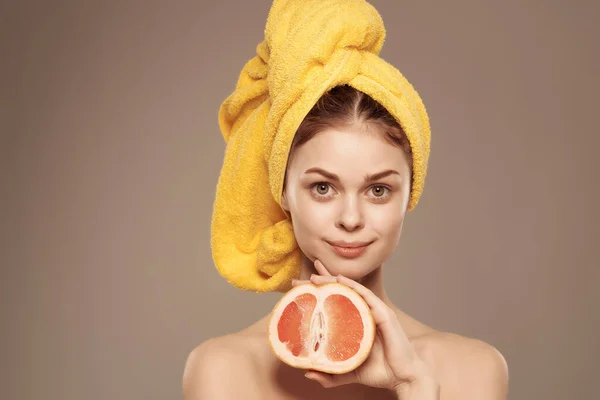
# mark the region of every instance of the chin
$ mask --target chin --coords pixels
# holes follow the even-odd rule
[[[335,276],[340,274],[352,280],[358,281],[373,272],[377,267],[378,263],[368,257],[346,258],[341,257],[334,254],[328,254],[327,256],[319,259],[326,267],[331,274]]]
[[[313,264],[317,258],[322,262],[331,275],[335,276],[340,274],[346,277],[357,281],[368,275],[377,269],[383,262],[381,255],[384,249],[380,246],[374,246],[370,248],[364,254],[354,257],[345,257],[333,251],[329,245],[324,246],[320,243],[306,243],[306,246],[300,246],[305,257]]]

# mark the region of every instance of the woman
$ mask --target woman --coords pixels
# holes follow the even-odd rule
[[[335,281],[350,287],[362,295],[372,311],[378,334],[370,356],[357,370],[340,375],[298,370],[283,364],[272,352],[266,335],[269,314],[244,330],[207,341],[194,349],[187,360],[183,380],[185,399],[392,399],[431,400],[506,399],[508,372],[502,355],[488,344],[433,329],[403,313],[387,296],[383,282],[383,266],[398,244],[405,216],[416,204],[422,191],[429,149],[429,128],[427,115],[418,95],[400,74],[374,57],[383,43],[383,28],[375,10],[362,0],[279,1],[275,2],[268,17],[265,42],[258,48],[259,57],[250,61],[243,70],[235,93],[225,101],[220,111],[221,127],[228,145],[217,191],[213,221],[213,253],[219,272],[238,288],[257,291],[286,290],[292,285],[319,284]],[[340,17],[339,6],[349,6]],[[292,46],[304,42],[312,46]]]

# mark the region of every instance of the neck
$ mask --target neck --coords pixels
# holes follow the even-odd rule
[[[409,338],[415,337],[432,331],[431,328],[407,315],[392,303],[385,290],[383,282],[383,273],[381,266],[357,281],[364,286],[369,289],[389,307],[395,312],[399,319],[404,331]],[[299,279],[304,280],[310,279],[311,274],[318,274],[312,262],[302,254],[301,274]],[[261,336],[265,332],[270,314],[268,314],[247,329],[250,331],[260,332]]]
[[[383,270],[381,265],[367,275],[357,280],[356,281],[370,290],[378,297],[382,300],[391,308],[395,310],[399,310],[392,302],[386,293],[383,281]],[[300,280],[309,280],[311,275],[313,274],[317,275],[319,273],[316,270],[312,261],[302,254],[302,260],[300,276]]]

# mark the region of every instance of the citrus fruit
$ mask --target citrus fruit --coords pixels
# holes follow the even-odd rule
[[[277,357],[290,366],[302,369],[308,369],[335,374],[350,372],[362,364],[370,353],[375,337],[375,326],[369,307],[362,297],[352,289],[339,283],[330,283],[318,286],[308,283],[294,287],[283,296],[275,306],[271,313],[268,328],[268,335],[270,344]]]

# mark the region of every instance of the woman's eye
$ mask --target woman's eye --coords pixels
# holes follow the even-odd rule
[[[323,195],[327,194],[329,187],[327,184],[317,184],[316,186],[316,190],[318,194]]]
[[[375,196],[376,197],[381,197],[385,195],[386,193],[387,188],[383,186],[375,186],[372,188],[372,192]]]
[[[314,196],[321,200],[330,198],[335,195],[333,187],[329,183],[323,182],[319,182],[321,183],[316,183],[311,186],[311,190]],[[390,194],[391,189],[383,185],[374,185],[369,190],[371,193],[369,195],[372,199],[380,201],[384,201]]]
[[[372,198],[374,201],[378,201],[382,202],[387,201],[389,197],[391,194],[391,190],[389,187],[382,185],[374,185],[376,186],[372,186],[370,190]]]

